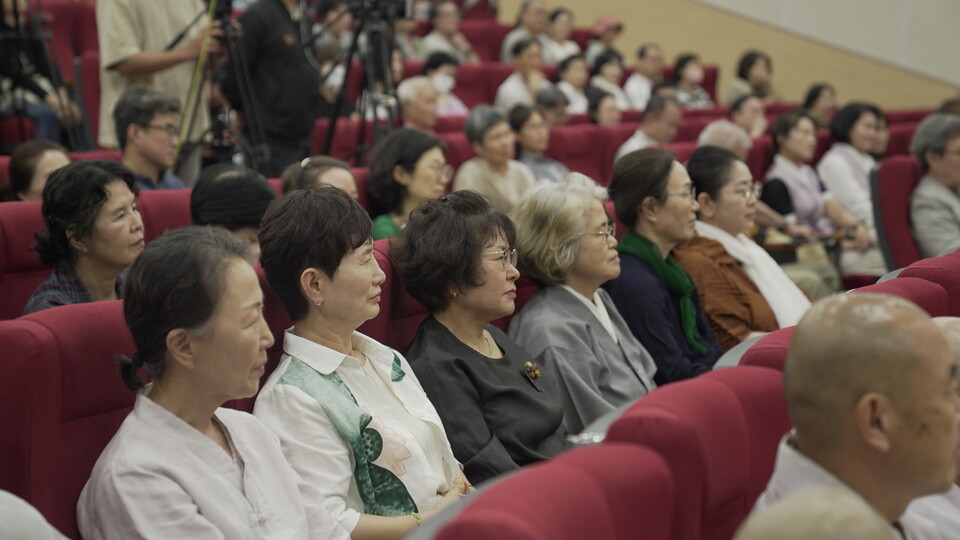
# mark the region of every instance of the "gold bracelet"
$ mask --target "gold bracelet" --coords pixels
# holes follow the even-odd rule
[[[423,519],[419,513],[417,512],[410,512],[412,513],[408,514],[416,520],[417,528],[422,527],[423,523]]]

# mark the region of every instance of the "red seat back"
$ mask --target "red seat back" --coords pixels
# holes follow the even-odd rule
[[[786,359],[789,347],[795,327],[788,327],[773,332],[763,337],[756,343],[746,350],[741,358],[739,365],[744,366],[756,366],[770,368],[782,372]]]
[[[0,191],[2,191],[8,184],[10,180],[9,177],[9,167],[10,155],[0,155]]]
[[[512,30],[512,26],[500,24],[493,20],[480,20],[464,19],[460,25],[460,30],[471,44],[483,62],[494,62],[499,61],[500,57],[501,44],[505,36]],[[467,65],[463,64],[460,70]],[[469,102],[467,106],[472,106]]]
[[[871,174],[871,188],[875,221],[879,245],[884,254],[888,268],[902,268],[920,259],[920,252],[911,233],[910,208],[910,194],[923,176],[919,164],[913,156],[894,156],[881,161],[880,165]]]
[[[908,122],[914,123],[918,123],[924,119],[927,116],[936,112],[936,109],[903,109],[901,110],[890,110],[885,112],[886,115],[891,126],[896,124]]]
[[[699,136],[701,131],[710,123],[716,119],[709,117],[688,116],[685,114],[678,127],[677,132],[672,142],[681,142],[696,141]]]
[[[77,81],[76,88],[79,92],[86,114],[87,124],[91,132],[94,143],[98,140],[100,117],[100,96],[101,92],[99,71],[100,57],[98,50],[89,50],[82,53],[76,60],[74,67]]]
[[[32,140],[34,137],[34,123],[30,118],[26,117],[21,118],[14,115],[4,118],[0,118],[0,150],[7,152],[12,152],[13,148],[20,143]]]
[[[466,116],[444,116],[437,118],[437,122],[435,128],[434,128],[437,133],[450,133],[463,131],[466,119]]]
[[[906,277],[902,276],[879,283],[869,285],[852,290],[853,293],[868,293],[889,294],[909,300],[925,310],[931,317],[946,316],[950,314],[950,298],[944,287],[935,282],[915,277]]]
[[[671,538],[671,521],[674,513],[686,511],[673,505],[674,487],[670,472],[662,457],[649,449],[631,445],[615,445],[611,444],[574,450],[547,462],[526,468],[492,485],[473,496],[473,500],[433,537],[437,540],[486,540],[494,538],[522,540],[556,540],[577,539],[610,540],[641,537],[652,540],[665,540]]]
[[[475,153],[472,146],[464,132],[452,132],[450,133],[438,133],[437,136],[446,144],[445,156],[448,162],[454,169],[458,168],[461,164],[475,156]]]
[[[904,123],[894,124],[889,127],[889,138],[887,147],[885,157],[900,155],[910,155],[909,147],[914,133],[918,125],[918,122],[908,122]]]
[[[782,375],[772,370],[736,367],[709,373],[700,377],[661,387],[634,404],[609,428],[605,441],[641,444],[654,449],[666,459],[675,481],[677,497],[675,507],[682,510],[674,515],[674,539],[729,539],[740,523],[748,514],[772,471],[779,439],[789,430],[790,423],[783,394]]]
[[[659,145],[658,147],[673,153],[675,155],[675,159],[682,164],[685,164],[697,147],[697,141],[687,141],[685,142],[675,142]]]
[[[572,171],[584,174],[603,186],[607,184],[607,168],[609,167],[598,154],[598,143],[606,137],[606,129],[592,124],[579,124],[575,125],[558,126],[551,129],[549,146],[546,155],[561,162]]]
[[[14,320],[0,322],[0,338],[5,350],[4,377],[0,378],[0,428],[4,435],[0,439],[0,489],[10,490],[34,506],[67,537],[78,538],[75,510],[78,497],[98,457],[132,407],[136,394],[123,386],[116,361],[117,354],[129,354],[135,350],[124,321],[121,301],[110,301],[63,306],[42,311]]]
[[[897,279],[908,277],[913,277],[931,281],[940,285],[945,289],[949,297],[949,303],[948,316],[960,316],[960,251],[956,251],[949,254],[917,261],[905,268]]]
[[[753,145],[747,157],[746,163],[752,174],[754,181],[762,182],[767,171],[772,165],[772,139],[770,135],[764,135],[761,137],[753,139]]]
[[[191,222],[190,211],[190,203],[191,189],[179,189],[177,190],[148,190],[140,193],[138,203],[144,226],[145,239],[147,243],[162,235],[164,231],[177,229],[189,226]]]
[[[16,318],[20,316],[27,301],[41,281],[47,277],[52,268],[41,263],[38,254],[30,249],[35,245],[35,233],[44,228],[40,201],[29,201],[25,202],[9,202],[0,204],[0,299],[0,320]]]
[[[821,129],[817,131],[817,144],[811,164],[815,168],[819,161],[829,148],[833,145],[834,141],[828,129]]]
[[[459,66],[456,78],[456,84],[455,93],[464,103],[468,108],[472,108],[477,105],[482,104],[492,104],[494,96],[489,93],[489,85],[487,79],[488,76],[486,67],[487,63],[477,64],[468,64],[464,63]]]

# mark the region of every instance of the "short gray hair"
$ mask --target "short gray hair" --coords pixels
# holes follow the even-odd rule
[[[945,152],[948,142],[960,135],[960,116],[946,113],[935,113],[928,116],[920,123],[911,140],[910,151],[918,160],[923,171],[928,173],[929,165],[926,159],[926,152],[932,152],[941,156]]]
[[[708,146],[716,146],[732,150],[739,148],[751,149],[753,145],[752,141],[748,133],[741,127],[729,120],[719,120],[709,123],[700,134],[697,141],[697,147]]]
[[[507,118],[502,112],[490,105],[482,104],[473,108],[466,120],[464,129],[468,139],[472,143],[482,144],[484,135],[491,127],[502,122],[506,122]]]
[[[420,89],[426,87],[432,87],[432,84],[429,78],[421,75],[422,76],[415,76],[402,81],[397,88],[397,97],[401,103],[408,103],[415,100]]]

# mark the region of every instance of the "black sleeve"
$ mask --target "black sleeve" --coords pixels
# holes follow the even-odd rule
[[[760,199],[772,209],[782,215],[788,215],[794,213],[794,209],[788,188],[782,180],[778,179],[773,179],[766,181],[763,185],[763,190]]]

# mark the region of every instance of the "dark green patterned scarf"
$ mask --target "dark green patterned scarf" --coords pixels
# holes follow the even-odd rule
[[[694,287],[693,282],[670,254],[665,258],[660,254],[658,247],[648,238],[631,231],[625,234],[620,241],[617,251],[635,256],[652,267],[654,271],[672,295],[678,298],[680,302],[681,322],[683,332],[689,344],[702,355],[708,351],[700,342],[700,336],[697,326],[696,310],[692,298]]]

